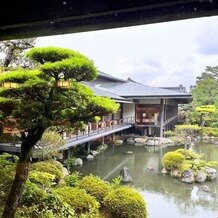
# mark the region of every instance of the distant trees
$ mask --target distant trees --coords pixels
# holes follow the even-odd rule
[[[58,125],[65,126],[76,126],[81,124],[96,116],[101,116],[116,112],[119,107],[113,100],[97,96],[97,98],[90,89],[80,83],[82,81],[86,81],[93,80],[97,75],[97,70],[92,61],[85,56],[79,53],[69,49],[52,47],[44,48],[32,48],[26,53],[26,57],[37,63],[36,69],[28,69],[18,68],[13,70],[0,73],[0,84],[3,84],[0,88],[0,119],[3,127],[0,133],[4,134],[4,129],[17,130],[21,143],[21,151],[17,165],[15,177],[11,189],[2,217],[13,218],[15,214],[22,191],[23,186],[26,182],[31,162],[32,149],[40,140],[43,134],[49,127]]]
[[[203,105],[214,105],[218,104],[218,66],[213,67],[207,66],[204,72],[202,72],[201,76],[197,77],[196,84],[192,91],[193,97],[193,103],[194,107],[200,106]]]
[[[215,127],[218,127],[218,66],[210,67],[212,66],[207,66],[204,72],[198,77],[197,78],[196,83],[192,91],[193,99],[192,105],[192,109],[188,116],[192,124],[193,123],[198,123],[199,125],[203,125]]]

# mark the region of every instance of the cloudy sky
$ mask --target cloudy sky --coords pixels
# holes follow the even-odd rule
[[[55,46],[73,49],[82,53],[92,59],[99,70],[117,77],[125,79],[129,77],[144,84],[154,86],[177,86],[181,84],[188,88],[195,83],[196,78],[204,70],[206,66],[213,66],[218,65],[218,16],[209,17],[153,24],[105,30],[87,32],[62,35],[45,37],[38,37],[36,46]]]

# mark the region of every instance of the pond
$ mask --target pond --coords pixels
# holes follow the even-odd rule
[[[73,170],[80,171],[83,175],[92,174],[100,176],[104,180],[111,182],[113,178],[117,177],[121,169],[125,166],[129,168],[133,181],[127,185],[132,186],[139,190],[144,197],[147,204],[149,214],[149,218],[167,217],[171,218],[218,218],[218,180],[209,181],[202,183],[209,187],[212,193],[203,193],[197,188],[203,184],[186,184],[176,179],[170,177],[161,173],[162,168],[161,163],[161,159],[166,152],[180,148],[181,147],[169,147],[161,148],[157,147],[137,146],[125,143],[116,147],[111,145],[108,148],[104,153],[98,156],[91,162],[85,161],[82,167]],[[191,147],[194,151],[205,154],[205,160],[214,160],[218,161],[218,145],[204,144],[198,144]],[[153,168],[153,172],[148,171],[149,166]],[[126,154],[127,151],[133,151],[133,154]]]

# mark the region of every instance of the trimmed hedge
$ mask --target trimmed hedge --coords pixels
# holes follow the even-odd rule
[[[54,190],[54,193],[61,197],[63,201],[70,205],[75,212],[75,213],[79,215],[82,214],[91,214],[93,215],[89,217],[95,217],[95,218],[99,217],[99,213],[98,208],[99,210],[99,204],[95,198],[87,193],[85,190],[76,188],[68,187],[61,187]]]
[[[147,216],[147,209],[146,204],[143,198],[137,191],[132,188],[123,186],[125,187],[120,187],[111,191],[105,198],[103,203],[106,208],[113,218],[146,218]]]
[[[111,189],[111,185],[101,179],[97,176],[90,174],[90,175],[83,177],[81,181],[79,181],[78,186],[79,188],[87,190],[86,191],[86,192],[95,197],[101,203],[106,195],[108,194]]]

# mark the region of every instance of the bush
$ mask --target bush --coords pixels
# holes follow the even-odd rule
[[[35,183],[44,187],[50,187],[55,184],[55,182],[54,184],[55,176],[51,174],[46,172],[42,172],[34,170],[32,170],[29,174],[29,180],[34,183]]]
[[[80,181],[79,182],[78,187],[82,189],[85,189],[87,193],[88,193],[96,198],[100,203],[102,202],[104,197],[108,194],[111,189],[110,185],[101,179],[97,176],[90,174],[90,175],[83,177],[84,178]]]
[[[77,186],[79,181],[81,177],[81,176],[80,172],[74,172],[70,175],[68,175],[64,177],[64,180],[67,186],[73,187]]]
[[[181,149],[177,149],[176,152],[178,152],[184,156],[186,160],[193,160],[202,158],[204,155],[202,154],[198,154],[192,151],[193,150]]]
[[[55,193],[48,193],[46,197],[36,202],[36,200],[33,200],[34,203],[29,206],[25,205],[27,204],[22,204],[22,206],[18,208],[16,215],[17,218],[57,218],[55,217],[62,218],[68,217],[71,218],[75,218],[77,217],[74,212],[70,205],[62,201],[62,200],[59,196],[54,194]]]
[[[182,164],[185,159],[185,157],[180,153],[176,151],[173,151],[166,153],[163,157],[162,161],[162,165],[168,170],[172,169],[177,168]]]
[[[44,201],[47,196],[47,195],[46,191],[42,189],[35,184],[29,181],[27,181],[25,186],[24,191],[21,198],[21,204],[24,206],[31,206],[35,204],[39,204]]]
[[[211,136],[213,136],[218,137],[218,128],[204,127],[203,127],[201,131],[202,135]]]
[[[32,164],[31,169],[31,171],[34,170],[42,172],[45,172],[51,174],[55,176],[55,182],[59,182],[63,177],[64,176],[62,170],[63,166],[57,161],[42,161]]]
[[[103,204],[104,202],[104,205],[112,216],[114,218],[145,218],[147,217],[147,213],[146,204],[142,196],[135,190],[129,187],[121,187],[111,191],[105,198]]]
[[[11,164],[5,165],[5,166],[0,164],[0,190],[6,192],[4,193],[8,193],[11,187],[12,183],[14,179],[15,172],[16,166],[16,164]]]
[[[169,131],[165,131],[164,134],[166,137],[173,136],[175,136],[175,132],[174,132],[170,130]]]
[[[0,155],[0,165],[6,165],[14,163],[18,163],[17,162],[19,159],[19,157],[15,155],[7,153],[4,153]]]
[[[75,157],[71,157],[65,160],[64,161],[64,166],[69,169],[70,168],[74,166],[75,166],[76,158]]]
[[[72,207],[78,215],[85,213],[86,214],[92,214],[93,216],[93,218],[97,218],[99,215],[98,208],[99,210],[99,204],[94,197],[88,194],[87,193],[86,191],[81,189],[69,187],[61,187],[54,190],[55,194],[59,195],[62,199],[65,202],[71,206],[73,206]]]
[[[175,131],[178,133],[182,133],[187,135],[191,135],[198,134],[200,131],[201,129],[202,128],[197,125],[176,125],[175,127]]]

